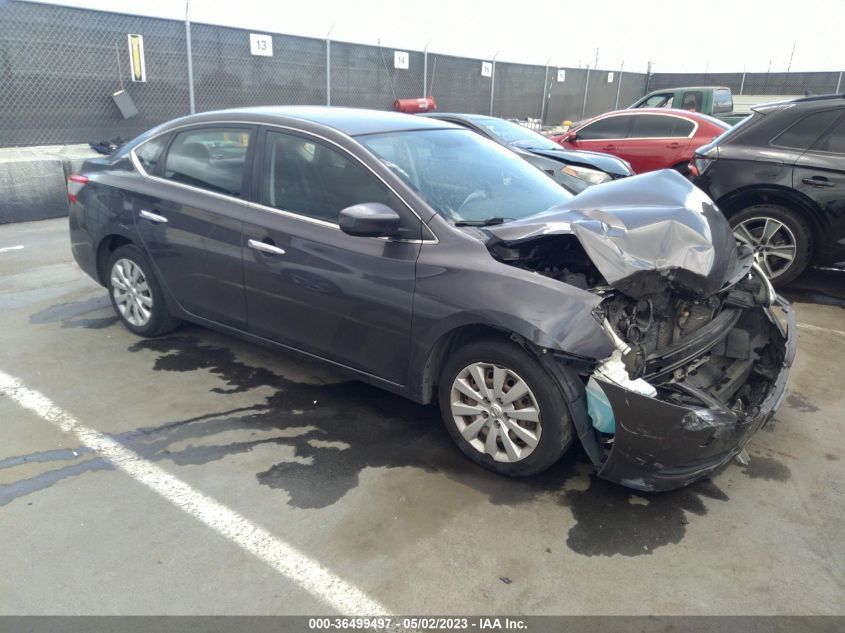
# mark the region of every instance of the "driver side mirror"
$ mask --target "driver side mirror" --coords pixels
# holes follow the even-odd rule
[[[578,138],[577,131],[573,131],[568,133],[564,139],[565,142],[569,142],[574,143],[578,141]]]
[[[361,203],[343,209],[339,215],[339,228],[345,233],[353,236],[364,237],[388,237],[395,236],[398,232],[400,224],[400,217],[396,211],[381,203]]]

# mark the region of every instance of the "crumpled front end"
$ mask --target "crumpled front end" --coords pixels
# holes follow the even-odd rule
[[[564,386],[579,437],[602,477],[642,490],[665,490],[680,487],[710,474],[739,454],[751,436],[768,421],[782,401],[796,343],[794,315],[753,262],[751,250],[737,246],[727,222],[709,198],[677,173],[662,171],[593,187],[562,206],[521,222],[508,223],[490,230],[488,248],[495,259],[592,292],[602,299],[593,314],[614,346],[611,356],[578,366],[579,381],[568,379],[576,363],[561,350],[552,354],[567,371],[546,364]]]
[[[612,374],[605,367],[614,360],[605,361],[590,377],[595,389],[587,391],[587,408],[597,442],[604,446],[603,457],[596,464],[601,477],[641,490],[670,490],[708,476],[739,454],[752,435],[767,423],[782,401],[796,346],[795,315],[787,303],[776,297],[762,274],[756,271],[725,292],[714,295],[704,310],[684,306],[673,311],[660,327],[644,327],[652,317],[637,312],[643,304],[613,297],[604,305],[608,313],[608,326],[619,332],[623,349],[618,352],[626,371]],[[692,323],[687,332],[678,334],[680,320]],[[654,388],[651,395],[631,383],[644,383]],[[599,407],[607,407],[599,429]]]

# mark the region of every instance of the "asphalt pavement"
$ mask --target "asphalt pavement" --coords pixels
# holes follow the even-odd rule
[[[138,339],[117,322],[104,290],[77,269],[70,253],[66,219],[0,226],[0,372],[15,384],[0,401],[0,614],[332,614],[361,604],[399,614],[844,614],[845,550],[843,543],[845,408],[842,369],[845,352],[845,274],[813,270],[785,293],[795,302],[800,341],[786,401],[772,422],[750,442],[748,466],[733,464],[713,479],[672,493],[641,494],[595,478],[585,455],[574,449],[551,471],[528,480],[507,480],[474,466],[453,446],[434,407],[416,405],[358,382],[348,382],[325,367],[190,325],[160,339]]]

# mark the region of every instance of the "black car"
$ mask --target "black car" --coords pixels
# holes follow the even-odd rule
[[[710,195],[729,219],[737,239],[753,248],[758,262],[776,287],[794,280],[809,264],[845,268],[845,99],[842,94],[806,98],[768,104],[754,108],[754,114],[707,145],[698,149],[691,165],[694,183]]]
[[[572,192],[577,193],[590,186],[633,175],[634,173],[627,161],[605,153],[572,150],[566,149],[536,132],[511,121],[486,115],[446,113],[433,112],[419,115],[453,123],[470,129],[513,150],[526,160],[549,175]]]
[[[577,435],[602,476],[639,489],[669,489],[699,479],[733,458],[780,404],[796,343],[791,315],[708,198],[679,174],[666,171],[620,180],[573,195],[507,149],[468,130],[441,121],[393,113],[319,107],[269,107],[205,113],[169,122],[135,139],[110,156],[91,160],[68,179],[72,251],[81,268],[105,287],[124,326],[140,336],[159,336],[186,320],[331,363],[356,378],[423,403],[438,401],[449,433],[467,456],[491,470],[516,477],[540,472],[558,460]]]

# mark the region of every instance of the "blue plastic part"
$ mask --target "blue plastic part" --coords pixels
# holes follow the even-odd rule
[[[606,395],[599,384],[591,377],[588,381],[586,389],[587,397],[587,410],[594,427],[602,433],[611,434],[615,434],[615,415]]]

